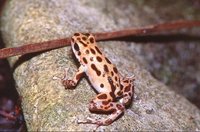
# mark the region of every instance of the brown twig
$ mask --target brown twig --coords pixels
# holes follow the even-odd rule
[[[165,31],[178,30],[176,29],[195,27],[200,26],[200,21],[191,21],[183,20],[181,21],[177,21],[159,24],[153,25],[148,26],[140,28],[128,29],[123,30],[115,31],[100,33],[93,33],[95,36],[97,41],[106,40],[111,40],[128,36],[136,36],[149,35],[155,33],[159,33]],[[71,45],[70,44],[70,39],[72,38],[63,38],[65,39],[52,40],[44,42],[29,44],[24,45],[19,47],[7,48],[1,49],[0,52],[0,59],[18,55],[22,55],[24,54],[31,53],[48,50],[62,47]]]

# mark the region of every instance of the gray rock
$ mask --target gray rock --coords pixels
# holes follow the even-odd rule
[[[102,1],[95,0],[91,1],[87,0],[31,0],[33,1],[21,0],[16,1],[8,1],[1,20],[1,28],[6,46],[10,47],[19,46],[25,43],[38,42],[71,36],[75,32],[96,32],[109,31],[119,29],[126,27],[135,27],[174,19],[177,17],[163,18],[159,12],[160,8],[152,7],[151,2],[157,5],[160,4],[154,1],[147,3],[143,1],[134,1],[128,0],[124,1],[116,0]],[[96,94],[84,77],[74,90],[65,90],[60,82],[52,79],[55,75],[63,77],[64,72],[64,68],[70,68],[69,75],[71,78],[79,66],[75,64],[70,47],[66,47],[58,49],[44,52],[24,60],[20,59],[20,55],[9,59],[10,65],[14,67],[14,76],[16,83],[17,90],[22,97],[22,105],[27,126],[29,131],[37,130],[41,131],[78,130],[93,130],[95,125],[89,125],[77,124],[78,119],[84,120],[89,116],[96,118],[104,118],[108,116],[89,113],[88,106],[89,102]],[[130,75],[134,74],[136,79],[135,84],[135,97],[132,105],[125,113],[122,117],[109,126],[99,128],[98,130],[116,130],[120,131],[135,130],[200,130],[200,111],[183,97],[176,94],[163,84],[152,77],[149,72],[144,69],[145,63],[137,53],[140,52],[140,45],[137,45],[133,42],[108,41],[104,42],[100,42],[99,46],[106,55],[118,68],[123,75]],[[182,5],[179,1],[176,5]],[[172,8],[173,10],[177,10],[176,7]]]

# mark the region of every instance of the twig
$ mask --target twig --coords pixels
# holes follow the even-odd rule
[[[1,115],[11,120],[16,120],[16,117],[8,113],[1,110],[0,111],[0,115]]]
[[[134,28],[116,31],[107,32],[101,33],[93,33],[95,36],[97,41],[108,40],[112,40],[128,36],[137,36],[148,35],[158,33],[165,31],[177,30],[178,29],[184,28],[188,28],[200,26],[200,21],[192,21],[182,20],[178,21],[152,25],[140,28]],[[18,55],[25,55],[23,54],[38,52],[53,49],[71,45],[70,44],[70,42],[71,38],[66,38],[62,39],[52,40],[49,41],[37,43],[27,44],[22,45],[24,46],[9,48],[5,48],[0,50],[0,59]]]

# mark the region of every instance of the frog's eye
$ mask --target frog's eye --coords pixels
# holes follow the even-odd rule
[[[76,43],[75,42],[73,46],[76,51],[79,51],[80,49],[78,44]]]
[[[89,36],[88,41],[89,39],[90,44],[96,43],[95,42],[95,40],[94,36]]]
[[[75,42],[74,38],[71,38],[71,43],[74,43]]]

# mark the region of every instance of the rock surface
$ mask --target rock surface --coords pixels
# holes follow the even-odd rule
[[[156,0],[147,3],[136,1],[127,0],[123,2],[119,0],[100,0],[102,1],[95,0],[91,1],[87,0],[42,0],[27,1],[25,0],[20,0],[16,1],[8,1],[1,20],[1,29],[4,40],[8,47],[12,47],[21,45],[25,43],[38,42],[71,36],[75,32],[95,32],[108,31],[125,27],[135,27],[153,23],[156,23],[168,20],[173,20],[181,17],[175,15],[171,17],[162,17],[163,14],[158,11],[163,9],[151,6],[151,2],[155,4],[159,5]],[[93,130],[94,125],[77,125],[77,119],[85,119],[89,116],[96,118],[106,117],[108,115],[103,115],[91,114],[88,109],[89,101],[96,95],[85,78],[82,79],[76,89],[72,90],[65,90],[61,83],[52,79],[53,75],[63,76],[65,67],[70,67],[69,75],[71,78],[77,69],[77,66],[72,56],[71,48],[69,47],[53,50],[35,55],[22,58],[20,56],[9,58],[10,63],[14,68],[14,77],[16,81],[16,86],[19,93],[22,97],[22,104],[26,122],[29,131],[37,130],[41,131],[78,130]],[[144,69],[145,63],[137,53],[140,52],[140,46],[132,42],[107,41],[105,42],[100,42],[99,46],[110,60],[115,64],[123,75],[130,75],[134,74],[136,79],[135,84],[135,97],[132,106],[125,113],[125,114],[111,125],[106,127],[101,127],[97,130],[122,130],[120,131],[134,130],[200,130],[200,110],[198,109],[183,97],[176,94],[163,84],[152,77],[149,72]],[[182,6],[182,3],[177,1],[176,6]],[[172,10],[178,10],[175,6]]]

